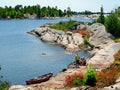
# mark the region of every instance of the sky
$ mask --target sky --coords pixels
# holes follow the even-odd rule
[[[38,4],[43,7],[44,6],[49,6],[53,7],[57,6],[58,8],[63,10],[66,9],[68,8],[66,7],[70,7],[72,11],[76,11],[79,12],[87,10],[91,11],[96,12],[100,11],[101,4],[102,6],[103,4],[104,12],[111,12],[109,11],[113,10],[119,6],[120,6],[120,0],[0,0],[0,7],[9,6],[13,6],[14,8],[14,6],[19,4],[20,5],[26,6],[31,5],[36,5]]]

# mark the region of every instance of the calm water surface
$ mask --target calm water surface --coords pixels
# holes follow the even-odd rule
[[[55,74],[54,75],[60,71],[64,68],[66,68],[69,63],[74,60],[74,53],[72,54],[67,54],[64,50],[64,49],[57,45],[54,45],[46,43],[41,41],[36,37],[33,36],[26,33],[27,32],[46,23],[53,23],[61,21],[66,21],[70,19],[60,18],[62,19],[44,20],[0,20],[0,64],[2,68],[2,69],[0,72],[4,77],[4,80],[10,81],[12,85],[13,84],[25,84],[25,81],[34,77],[47,73],[51,71]],[[78,53],[83,56],[88,56],[88,53],[82,52]],[[42,54],[43,52],[47,54],[45,56],[41,56],[41,52]],[[81,18],[74,18],[77,20],[81,20]]]

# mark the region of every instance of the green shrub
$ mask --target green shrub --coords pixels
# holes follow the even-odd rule
[[[79,43],[79,48],[81,48],[82,49],[84,45],[82,42],[80,45]]]
[[[120,42],[120,38],[117,38],[113,41],[117,42]]]
[[[84,44],[87,45],[89,44],[89,39],[86,37],[82,38],[84,39]]]
[[[72,85],[75,86],[79,86],[83,85],[83,80],[78,79],[78,77],[75,77],[73,81],[72,80]]]
[[[88,69],[86,74],[84,78],[84,84],[86,85],[95,86],[97,81],[97,79],[96,75],[97,75],[95,70],[91,68],[89,69]]]
[[[72,87],[79,86],[83,85],[83,79],[84,75],[81,73],[74,73],[71,75],[69,75],[65,77],[65,80],[64,87]]]
[[[10,83],[6,81],[2,82],[0,82],[0,90],[8,90],[8,89],[10,85]]]
[[[107,28],[108,32],[110,32],[113,36],[118,37],[120,37],[120,20],[118,18],[117,14],[113,13],[112,13],[106,18],[105,23],[105,27]]]

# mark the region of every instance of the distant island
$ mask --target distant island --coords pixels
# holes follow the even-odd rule
[[[60,9],[59,10],[57,6],[53,7],[48,6],[46,7],[42,7],[39,5],[31,6],[27,6],[17,5],[14,7],[10,6],[0,7],[0,19],[22,19],[26,18],[31,19],[38,19],[48,17],[48,18],[51,17],[69,17],[75,14],[75,12],[71,11],[70,7],[66,8],[68,9],[63,11]]]
[[[58,8],[57,6],[53,7],[48,6],[46,7],[47,6],[42,7],[39,5],[29,6],[31,5],[27,6],[17,5],[14,7],[10,6],[0,7],[0,19],[40,19],[45,18],[49,19],[50,18],[65,17],[70,17],[74,15],[78,15],[80,14],[87,15],[96,14],[100,14],[100,12],[92,12],[88,10],[82,11],[80,12],[72,11],[70,7],[66,7],[68,8],[64,10],[58,9]],[[103,13],[106,14],[108,13]]]

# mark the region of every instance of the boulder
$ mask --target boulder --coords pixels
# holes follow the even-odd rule
[[[51,33],[47,32],[49,33],[46,33],[40,37],[41,39],[41,40],[49,42],[54,42],[54,37]]]
[[[62,40],[60,44],[64,46],[66,46],[68,44],[68,40],[66,35],[64,35]]]
[[[72,37],[73,39],[73,44],[77,45],[77,46],[81,44],[81,43],[85,43],[83,41],[82,35],[78,33],[74,33]]]
[[[86,30],[87,28],[87,24],[81,24],[77,26],[77,30]]]
[[[95,55],[91,58],[90,59],[89,61],[88,59],[88,64],[90,64],[94,65],[94,67],[99,69],[106,68],[114,62],[114,56],[112,56],[120,50],[120,43],[113,43],[107,46],[103,49],[102,49],[95,53]]]
[[[114,42],[110,37],[111,35],[110,34],[106,32],[105,26],[99,23],[96,23],[88,27],[88,29],[91,33],[89,40],[89,42],[90,44],[95,46],[96,47],[103,48],[107,45],[112,44],[110,43],[114,43]]]
[[[80,48],[76,45],[72,43],[70,45],[69,43],[66,47],[66,51],[71,52],[76,52],[80,50]]]

